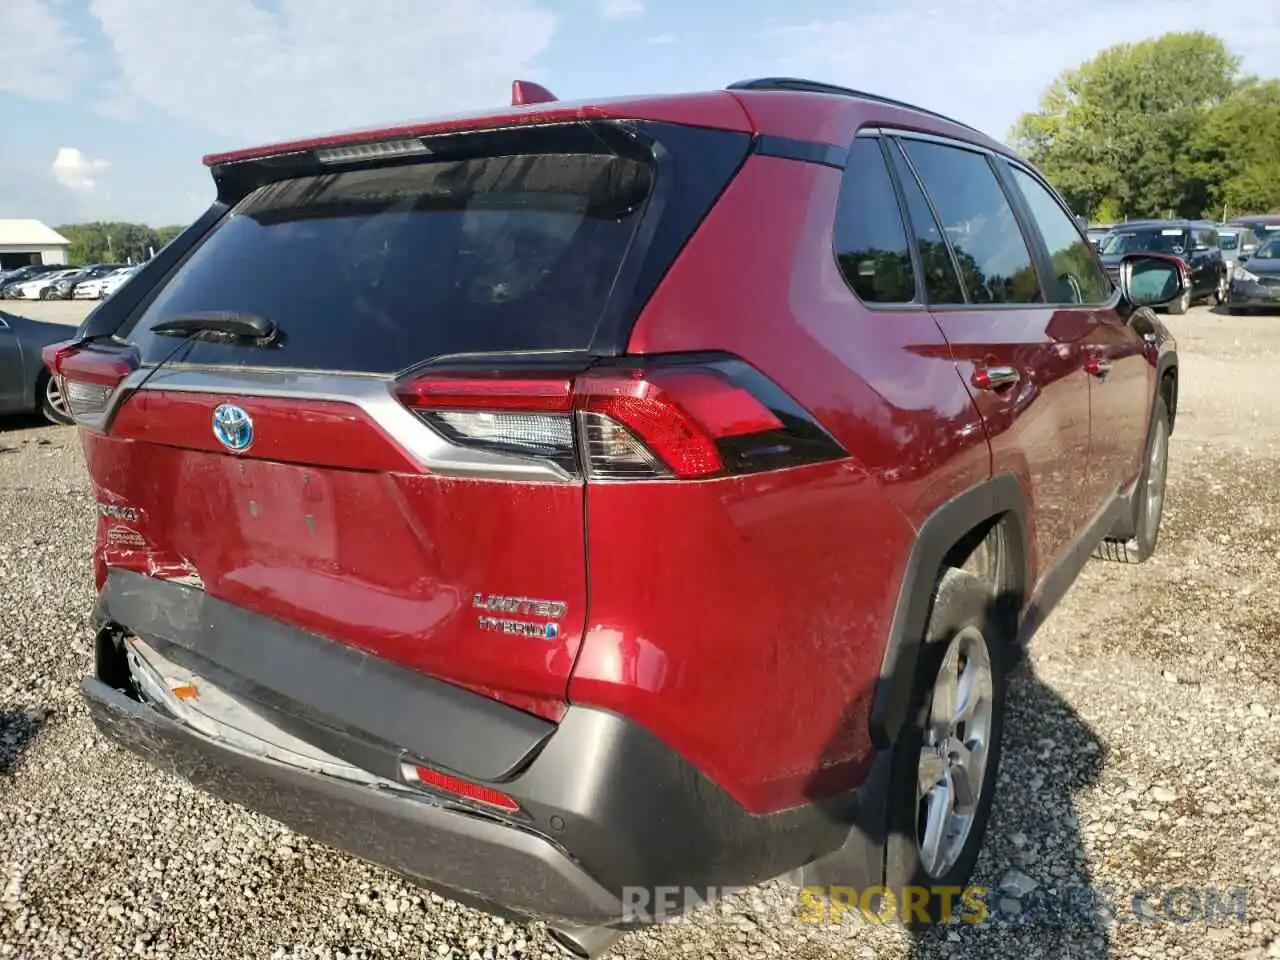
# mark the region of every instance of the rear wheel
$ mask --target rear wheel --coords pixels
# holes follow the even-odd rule
[[[48,421],[59,425],[68,425],[74,422],[58,379],[45,372],[42,377],[41,383],[38,389],[41,400],[41,412]]]
[[[1167,309],[1170,314],[1175,315],[1184,315],[1189,309],[1192,302],[1192,297],[1191,290],[1188,288],[1179,299],[1169,304]]]
[[[40,300],[50,300],[54,299],[56,295],[54,291],[51,287],[46,287],[40,291]]]
[[[940,888],[963,886],[971,874],[981,847],[992,803],[1003,730],[1005,672],[1012,642],[999,615],[994,591],[984,580],[960,569],[948,569],[939,581],[915,676],[911,715],[895,743],[890,799],[890,833],[887,843],[886,880],[897,904],[922,903],[924,912],[903,909],[898,918],[911,927],[940,923],[949,899]],[[922,902],[920,893],[906,887],[927,891]]]

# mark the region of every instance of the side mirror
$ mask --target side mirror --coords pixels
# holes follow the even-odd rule
[[[1238,262],[1244,262],[1250,259],[1251,255],[1251,248],[1246,248],[1237,256],[1236,261]]]
[[[1178,258],[1159,254],[1142,253],[1123,256],[1120,266],[1120,285],[1123,296],[1131,305],[1152,307],[1164,305],[1180,298],[1188,290],[1189,278],[1184,272],[1185,267]]]

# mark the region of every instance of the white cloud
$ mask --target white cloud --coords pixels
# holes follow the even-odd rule
[[[107,169],[109,165],[108,161],[87,157],[79,148],[61,147],[51,165],[51,171],[54,178],[62,187],[77,193],[86,194],[94,191],[98,185],[98,174]]]
[[[89,7],[113,48],[127,94],[191,124],[213,130],[234,146],[244,141],[324,132],[346,127],[509,103],[510,81],[533,73],[532,64],[548,47],[557,25],[556,17],[533,0],[435,0],[429,6],[409,0],[279,0],[274,13],[249,0],[90,0]]]
[[[1201,30],[1218,35],[1244,60],[1243,69],[1276,75],[1275,51],[1280,48],[1280,5],[1250,5],[1248,16],[1226,18],[1212,5],[1196,0],[1134,0],[1119,7],[1111,0],[1081,0],[1055,14],[1037,7],[1033,17],[1028,0],[902,0],[892,5],[850,4],[833,18],[800,24],[771,23],[758,37],[765,58],[779,72],[838,83],[917,103],[972,124],[1002,139],[1020,113],[1036,108],[1041,93],[1063,69],[1080,64],[1111,44],[1143,40],[1167,31]]]
[[[0,93],[9,93],[38,100],[63,100],[71,95],[82,73],[79,40],[72,36],[63,20],[46,0],[0,0]]]
[[[646,9],[644,0],[600,0],[599,7],[600,15],[608,20],[630,19],[639,17],[644,15]]]

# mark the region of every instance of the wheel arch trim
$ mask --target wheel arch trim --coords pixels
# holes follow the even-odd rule
[[[869,724],[873,741],[881,748],[893,743],[906,718],[917,658],[930,614],[936,582],[950,551],[983,525],[998,521],[1006,525],[1004,568],[1006,585],[1010,585],[1018,600],[1016,617],[1029,590],[1027,564],[1027,508],[1022,486],[1013,474],[1001,474],[965,491],[938,507],[921,525],[913,543],[901,581],[873,699]]]

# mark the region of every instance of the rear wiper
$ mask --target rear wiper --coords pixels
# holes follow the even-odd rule
[[[228,311],[207,311],[182,314],[165,319],[151,328],[151,332],[158,335],[174,335],[187,336],[203,332],[207,332],[238,338],[268,341],[274,337],[278,328],[274,321],[252,313]]]

